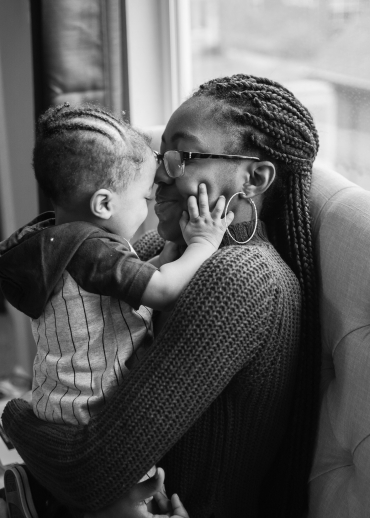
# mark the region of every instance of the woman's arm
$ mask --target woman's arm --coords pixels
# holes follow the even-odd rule
[[[271,270],[257,247],[228,247],[215,254],[199,271],[180,298],[171,316],[143,361],[125,377],[107,406],[84,427],[54,425],[39,420],[19,400],[8,405],[3,415],[3,422],[7,432],[35,477],[61,501],[75,507],[93,511],[108,505],[118,499],[122,493],[134,485],[150,467],[154,464],[175,444],[227,385],[233,376],[243,367],[254,364],[273,347],[267,322],[279,317],[280,292]]]

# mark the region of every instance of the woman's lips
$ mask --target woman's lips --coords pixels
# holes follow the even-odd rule
[[[174,205],[179,205],[179,204],[178,200],[172,200],[157,198],[154,206],[154,210],[157,215],[158,216],[162,214],[168,210],[171,209],[173,210]]]

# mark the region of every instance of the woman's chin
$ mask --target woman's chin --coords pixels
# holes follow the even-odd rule
[[[159,235],[164,239],[168,241],[172,241],[182,245],[184,242],[181,230],[179,224],[174,220],[170,221],[166,220],[164,221],[159,219],[157,230]]]
[[[167,202],[155,203],[154,209],[159,221],[158,224],[158,232],[160,236],[166,240],[183,243],[183,239],[182,234],[179,223],[181,216],[182,210],[178,203],[175,203],[171,201],[165,201]]]

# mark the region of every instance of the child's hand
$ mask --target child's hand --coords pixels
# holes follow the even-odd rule
[[[222,195],[218,200],[215,207],[210,214],[206,184],[200,184],[199,189],[198,204],[195,196],[190,196],[188,200],[188,213],[184,211],[180,221],[180,226],[185,240],[188,245],[195,243],[206,244],[211,244],[217,250],[228,225],[232,222],[234,215],[231,211],[221,220],[221,215],[224,210],[226,201]]]

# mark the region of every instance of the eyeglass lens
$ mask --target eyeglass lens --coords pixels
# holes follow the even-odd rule
[[[184,174],[184,170],[185,164],[181,162],[181,156],[179,152],[174,150],[165,152],[164,157],[164,163],[167,172],[170,177],[175,178],[182,176]]]

